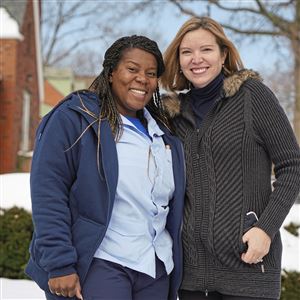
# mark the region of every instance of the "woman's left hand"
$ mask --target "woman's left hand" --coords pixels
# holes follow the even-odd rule
[[[253,227],[243,235],[242,239],[244,243],[247,243],[248,247],[247,251],[246,252],[242,254],[241,258],[245,263],[254,264],[261,262],[263,258],[269,251],[271,243],[271,238],[261,229],[257,227]]]

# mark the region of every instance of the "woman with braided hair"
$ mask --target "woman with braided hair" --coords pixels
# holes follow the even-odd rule
[[[58,300],[68,296],[74,299],[125,300],[176,299],[177,291],[181,281],[181,256],[180,231],[185,183],[183,153],[180,141],[170,133],[167,119],[162,110],[158,84],[158,79],[164,71],[162,55],[155,42],[143,36],[133,36],[119,38],[105,53],[102,71],[88,89],[72,93],[56,106],[42,121],[38,129],[32,165],[31,176],[32,215],[35,228],[30,248],[30,258],[25,272],[45,291],[47,300]]]

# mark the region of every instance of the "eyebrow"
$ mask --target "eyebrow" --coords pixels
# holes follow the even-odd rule
[[[137,66],[140,66],[140,64],[130,59],[126,60],[125,59],[125,63],[131,63]],[[147,69],[153,69],[157,70],[159,68],[156,66],[152,66],[154,67],[150,67]]]
[[[206,45],[202,45],[198,48],[208,47],[212,47],[217,45],[213,44],[207,44]],[[178,49],[191,49],[191,47],[181,47]]]

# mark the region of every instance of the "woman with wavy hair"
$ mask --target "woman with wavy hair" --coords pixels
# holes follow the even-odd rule
[[[187,174],[183,229],[184,270],[179,299],[187,300],[200,299],[232,300],[279,299],[280,291],[281,259],[282,248],[279,229],[299,193],[300,183],[300,154],[299,147],[287,117],[273,93],[263,84],[260,76],[255,72],[244,69],[238,51],[225,34],[221,25],[211,18],[190,18],[180,29],[164,54],[166,70],[161,79],[162,86],[175,94],[165,98],[164,104],[168,112],[175,131],[184,144]],[[272,165],[276,180],[271,188]]]

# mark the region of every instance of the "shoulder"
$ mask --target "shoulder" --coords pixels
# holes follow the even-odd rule
[[[249,85],[263,85],[262,82],[263,81],[261,76],[260,76],[258,72],[248,69],[244,69],[239,71],[224,79],[223,88],[224,93],[225,97],[231,97],[235,95],[243,88]]]
[[[223,88],[223,93],[225,97],[232,97],[238,94],[248,83],[252,82],[252,85],[263,85],[261,76],[255,71],[248,69],[244,69],[239,71],[224,79]],[[182,93],[178,94],[174,93],[170,93],[162,95],[162,100],[163,106],[167,114],[172,118],[178,116],[181,112],[182,108],[182,104],[186,102],[188,93]]]
[[[61,102],[57,104],[56,108],[60,110],[65,110],[69,108],[79,107],[83,107],[87,106],[91,108],[92,109],[94,109],[100,105],[100,101],[97,95],[94,93],[90,91],[86,90],[79,90],[71,93],[64,98]]]
[[[79,120],[84,113],[84,111],[90,111],[96,114],[99,110],[99,100],[96,94],[84,90],[82,91],[76,91],[68,95],[63,99],[47,114],[43,117],[38,128],[38,132],[43,132],[47,126],[48,127],[55,128],[55,126],[62,127],[75,130],[75,127],[79,124]]]
[[[84,110],[88,110],[94,113],[98,113],[100,105],[100,100],[96,94],[87,90],[80,90],[71,93],[61,100],[44,118],[48,118],[53,115],[62,114],[62,113],[71,118],[75,116],[77,112]]]
[[[164,110],[171,119],[179,115],[181,111],[182,101],[183,103],[186,99],[186,93],[178,93],[180,94],[174,93],[166,93],[168,94],[163,94],[162,97],[163,108]]]

